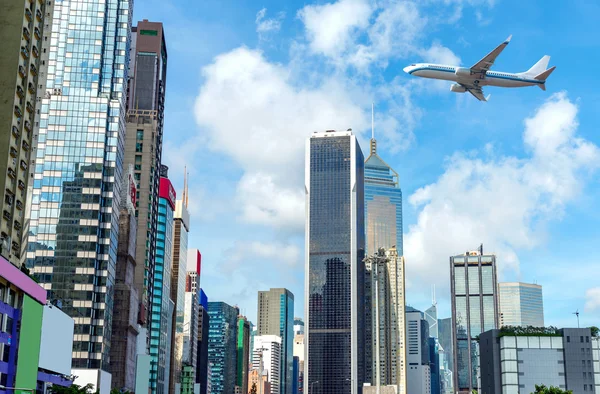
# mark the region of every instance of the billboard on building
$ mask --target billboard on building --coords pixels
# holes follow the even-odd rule
[[[41,341],[39,363],[40,368],[60,374],[67,375],[71,375],[72,350],[73,346],[74,320],[57,307],[51,304],[44,306],[43,311]]]
[[[166,199],[173,210],[175,210],[176,206],[176,193],[174,188],[171,182],[168,178],[162,177],[160,179],[159,193],[159,197]]]

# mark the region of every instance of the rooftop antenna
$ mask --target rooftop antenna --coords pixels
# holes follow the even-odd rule
[[[433,284],[432,289],[432,305],[437,306],[436,300],[435,285],[436,284]]]
[[[370,153],[371,155],[376,154],[376,141],[374,135],[374,103],[372,103],[372,137],[370,141]]]
[[[578,328],[580,328],[579,319],[579,314],[578,310],[575,310],[577,311],[572,314],[576,315],[577,318]]]

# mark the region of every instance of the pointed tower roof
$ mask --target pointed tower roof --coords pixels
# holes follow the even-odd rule
[[[370,141],[370,154],[365,161],[365,168],[370,168],[378,170],[389,170],[396,179],[396,184],[399,185],[399,177],[398,173],[381,158],[377,153],[377,142],[374,135],[374,106],[372,106],[372,137]]]

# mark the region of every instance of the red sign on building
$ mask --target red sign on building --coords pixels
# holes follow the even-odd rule
[[[171,181],[168,178],[160,177],[159,197],[164,198],[168,201],[172,209],[175,210],[176,204],[176,194],[175,190],[172,185]]]

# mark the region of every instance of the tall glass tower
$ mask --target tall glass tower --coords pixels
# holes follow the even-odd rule
[[[374,137],[370,140],[370,154],[365,163],[364,172],[365,182],[365,212],[366,234],[366,254],[376,254],[379,248],[389,249],[395,247],[399,256],[403,256],[402,208],[402,192],[400,188],[398,174],[387,164],[383,161],[377,153],[377,143]]]
[[[544,327],[544,315],[542,291],[542,286],[536,284],[532,284],[519,282],[504,282],[499,284],[498,288],[500,319],[501,326],[525,326]]]
[[[209,329],[208,340],[208,360],[210,367],[211,393],[216,394],[229,394],[235,392],[237,369],[237,324],[239,313],[239,308],[235,306],[231,306],[223,302],[208,302]]]
[[[463,255],[454,256],[450,257],[452,306],[454,362],[454,390],[459,393],[470,393],[478,387],[479,358],[479,349],[478,338],[481,333],[489,330],[498,328],[497,287],[496,260],[495,255],[483,255],[483,245],[479,250],[467,252]]]
[[[47,72],[40,109],[39,124],[35,126],[38,142],[36,151],[32,154],[33,178],[27,262],[39,281],[49,292],[49,299],[62,302],[62,309],[75,320],[72,368],[108,369],[111,340],[111,331],[119,223],[120,192],[123,162],[128,57],[129,53],[132,1],[122,0],[88,1],[80,0],[53,1],[51,33],[43,48],[48,53]]]
[[[364,246],[364,157],[355,136],[349,131],[340,132],[332,131],[314,133],[307,141],[305,179],[306,201],[306,255],[305,273],[306,316],[305,337],[306,341],[305,384],[313,394],[357,394],[364,383]]]
[[[173,231],[174,211],[176,207],[176,193],[168,177],[167,168],[164,164],[161,168],[161,175],[159,191],[158,218],[154,282],[153,283],[154,289],[152,298],[150,344],[151,367],[150,376],[150,386],[153,394],[163,394],[169,392],[168,382],[170,373],[169,369],[171,354],[171,340],[169,327],[172,327],[172,317],[170,313],[172,303],[170,296],[173,242]]]

